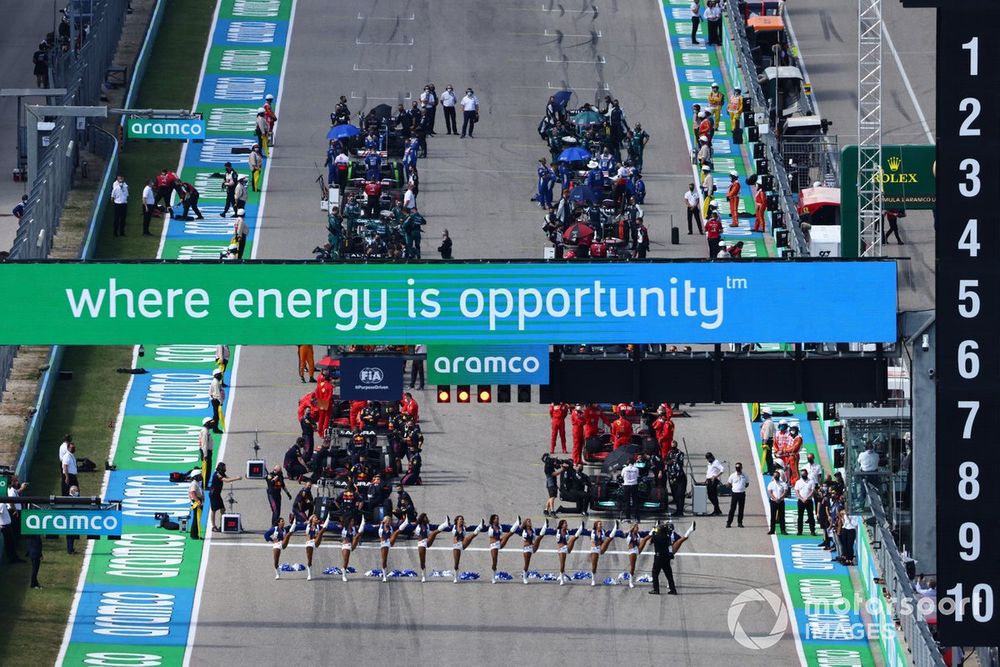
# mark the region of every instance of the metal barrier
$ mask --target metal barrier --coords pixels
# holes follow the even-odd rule
[[[919,611],[916,603],[917,599],[901,556],[895,544],[895,538],[883,508],[878,488],[872,485],[867,485],[869,508],[867,512],[874,521],[865,520],[863,529],[869,531],[869,537],[880,546],[873,549],[879,575],[894,612],[893,620],[898,624],[910,654],[910,662],[918,667],[944,667],[944,660],[925,619]],[[910,600],[910,613],[899,613],[901,600]]]
[[[811,137],[798,137],[794,139],[781,141],[781,151],[791,187],[796,191],[810,187],[817,182],[826,187],[839,188],[839,166],[837,158],[839,154],[838,139],[837,135],[819,135]]]
[[[773,133],[761,134],[760,141],[764,146],[775,179],[775,189],[778,196],[779,207],[784,217],[785,224],[789,231],[789,245],[797,256],[809,256],[809,246],[802,232],[793,194],[778,141]],[[730,34],[734,41],[736,60],[742,72],[742,79],[744,83],[744,94],[749,94],[752,98],[755,111],[766,111],[768,107],[766,98],[758,81],[756,70],[744,28],[744,24],[736,0],[727,0],[723,3],[725,10],[724,16]]]

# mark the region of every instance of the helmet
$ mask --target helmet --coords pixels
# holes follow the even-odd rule
[[[257,114],[264,113],[265,111],[264,107],[259,107],[257,110]]]
[[[213,377],[217,378],[221,378],[223,377],[223,373],[221,369],[216,369],[213,373]]]
[[[201,423],[205,426],[209,425],[214,421],[212,417],[205,417]]]
[[[270,101],[272,101],[274,98],[275,97],[271,94],[267,94],[265,97],[265,100]]]
[[[798,424],[791,424],[789,430],[794,432],[798,432],[800,430]]]
[[[788,427],[788,423],[787,420],[783,419],[779,421],[778,428],[780,429],[784,429]]]
[[[201,468],[195,468],[190,472],[189,476],[193,478],[199,478],[203,475],[202,474]]]

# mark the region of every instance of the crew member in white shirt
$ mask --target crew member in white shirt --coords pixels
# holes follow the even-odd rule
[[[66,452],[61,458],[62,476],[61,474],[62,484],[62,491],[61,495],[65,496],[68,495],[70,487],[75,486],[79,486],[77,476],[78,472],[77,461],[75,455],[76,447],[74,443],[69,442]]]
[[[768,498],[770,509],[770,525],[768,534],[774,535],[776,526],[780,528],[782,534],[787,534],[785,520],[785,498],[788,493],[788,489],[787,485],[783,480],[781,471],[775,470],[772,475],[772,481],[768,483],[767,490]]]
[[[465,138],[467,134],[469,138],[473,138],[474,127],[478,119],[479,101],[471,88],[468,88],[465,95],[460,102],[463,109],[463,122],[462,131],[460,137]]]
[[[746,494],[749,481],[747,477],[743,472],[742,463],[737,462],[734,467],[734,472],[729,476],[728,481],[732,488],[731,503],[726,526],[731,527],[735,513],[738,527],[743,528],[743,522]]]
[[[722,462],[715,458],[711,452],[707,452],[705,457],[708,462],[705,475],[708,498],[714,508],[709,516],[718,516],[723,514],[718,502],[718,490],[720,482],[720,478],[724,471],[724,466]]]
[[[458,100],[454,92],[452,85],[448,85],[445,90],[440,96],[440,102],[444,112],[447,134],[458,134],[456,115],[456,105]]]
[[[111,196],[114,207],[113,230],[113,236],[125,236],[125,230],[127,207],[129,192],[128,186],[125,181],[124,176],[119,174],[112,186],[111,192]]]
[[[811,535],[815,535],[815,518],[813,498],[815,491],[815,483],[810,477],[808,470],[802,469],[800,472],[800,478],[795,484],[794,489],[797,500],[797,532],[801,536],[803,528],[803,514],[807,515]]]
[[[155,181],[152,179],[148,179],[142,191],[143,223],[143,235],[150,235],[149,229],[153,212],[156,208],[155,203],[155,191],[153,187]]]
[[[639,523],[639,504],[638,489],[639,469],[631,458],[622,470],[622,487],[625,499],[625,517],[626,521],[630,521],[634,519],[635,523]]]

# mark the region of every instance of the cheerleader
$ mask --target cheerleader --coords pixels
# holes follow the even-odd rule
[[[331,522],[329,517],[325,523],[321,523],[317,515],[313,514],[308,519],[304,526],[306,541],[306,554],[307,562],[306,566],[307,576],[307,581],[312,579],[311,572],[314,550],[319,548],[324,535]],[[298,529],[297,524],[294,528]]]
[[[291,536],[294,529],[288,528],[284,518],[280,516],[276,524],[268,529],[264,534],[264,540],[272,545],[272,550],[273,566],[275,574],[275,580],[280,579],[280,572],[279,568],[281,552],[287,547]]]
[[[438,525],[437,529],[432,530],[430,526],[428,517],[425,513],[421,513],[417,518],[414,534],[418,541],[417,548],[421,573],[421,582],[426,582],[426,553],[428,548],[432,545],[438,534],[446,530],[451,522],[450,517],[446,517],[446,523]]]
[[[341,534],[342,545],[341,549],[342,557],[342,582],[348,582],[348,576],[347,578],[349,563],[351,554],[357,547],[361,537],[361,532],[354,526],[354,517],[349,514],[344,519]]]
[[[493,570],[493,583],[497,583],[497,558],[500,554],[500,550],[507,544],[504,540],[503,526],[500,525],[500,517],[495,514],[491,514],[489,522],[486,527],[486,536],[490,542],[490,566]],[[521,523],[521,517],[518,517],[516,522]],[[511,539],[508,535],[507,540]]]
[[[536,536],[530,518],[526,518],[520,532],[523,542],[522,550],[524,561],[524,567],[522,573],[522,584],[528,584],[528,571],[532,555],[538,550],[540,543],[548,528],[548,521],[547,519]]]
[[[634,588],[635,568],[638,554],[641,554],[647,545],[653,533],[651,531],[644,536],[639,531],[638,523],[633,523],[628,533],[624,534],[627,544],[627,550],[629,561],[629,588]]]
[[[387,583],[387,562],[389,550],[394,544],[400,532],[406,529],[409,525],[408,521],[404,519],[403,523],[394,529],[392,525],[392,520],[390,516],[385,516],[378,528],[378,534],[381,559],[382,581]],[[362,520],[362,531],[364,528],[364,520]]]
[[[483,520],[471,533],[467,534],[464,516],[457,515],[452,529],[453,541],[453,560],[454,564],[453,575],[453,583],[458,583],[458,574],[462,552],[466,549],[475,537],[486,528],[486,524]]]
[[[565,573],[565,564],[568,554],[571,553],[577,540],[585,530],[583,522],[576,531],[571,534],[568,528],[567,520],[563,519],[558,522],[555,534],[556,539],[560,573],[559,578],[559,585],[561,586],[570,579]]]
[[[612,541],[618,531],[619,524],[617,520],[613,530],[605,532],[602,521],[598,520],[594,522],[590,534],[592,543],[590,551],[591,557],[592,573],[591,586],[596,586],[597,569],[600,556],[606,552]]]

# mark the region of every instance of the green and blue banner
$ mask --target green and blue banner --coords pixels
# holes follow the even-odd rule
[[[122,533],[123,514],[119,511],[102,509],[24,509],[21,513],[21,530],[23,534],[36,535],[70,535],[93,536],[120,537]]]
[[[174,666],[185,664],[199,602],[198,583],[206,542],[189,538],[189,534],[161,529],[155,515],[162,512],[175,519],[190,515],[186,484],[170,483],[169,472],[188,471],[200,464],[198,436],[203,418],[210,415],[208,389],[216,362],[216,343],[233,342],[212,335],[213,340],[188,345],[136,335],[117,342],[146,342],[142,364],[149,373],[132,377],[120,408],[111,456],[116,468],[106,473],[102,497],[122,500],[122,539],[89,541],[84,567],[57,664],[79,666],[108,664]],[[166,260],[217,257],[232,238],[232,220],[219,217],[226,198],[219,179],[213,176],[229,160],[241,174],[247,174],[245,149],[254,143],[253,127],[245,122],[270,93],[280,102],[280,81],[295,0],[219,0],[195,104],[205,123],[205,141],[185,143],[178,175],[200,189],[203,220],[167,220],[158,257]],[[260,192],[250,192],[245,215],[250,231],[246,252],[251,258],[259,223]],[[216,437],[213,468],[225,443],[225,435]],[[238,364],[238,350],[233,350],[233,366]],[[158,325],[171,333],[172,324]],[[227,395],[224,415],[232,399]]]
[[[427,380],[432,384],[549,384],[549,345],[482,345],[446,346],[432,345],[427,348]]]
[[[893,261],[585,263],[324,264],[310,263],[0,264],[0,286],[33,284],[32,291],[4,289],[8,296],[0,304],[0,343],[39,344],[203,343],[208,330],[218,339],[237,344],[293,345],[305,339],[319,344],[524,344],[625,343],[767,341],[883,342],[896,340],[896,270]],[[783,299],[790,312],[808,312],[810,317],[779,319],[762,316],[761,305],[769,300],[776,286],[783,285],[837,285],[818,309],[809,290],[790,291]]]
[[[133,139],[193,140],[200,140],[206,137],[206,124],[204,120],[198,119],[135,118],[131,118],[126,123],[128,138]]]

